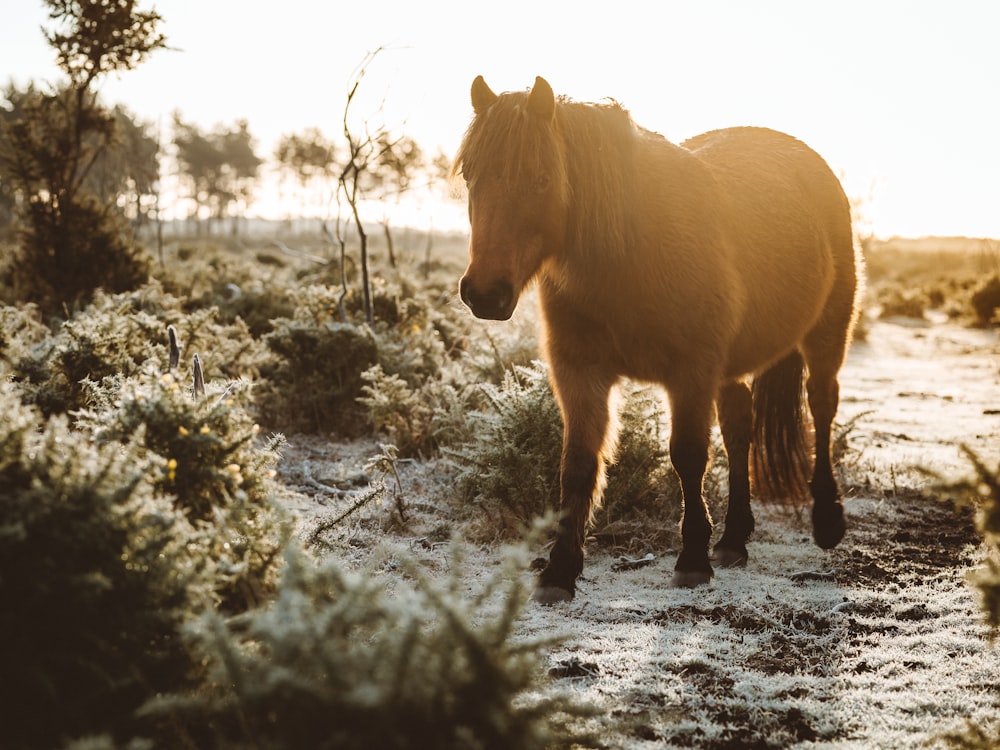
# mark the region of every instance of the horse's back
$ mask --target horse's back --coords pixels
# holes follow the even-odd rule
[[[811,223],[816,229],[840,232],[846,227],[850,231],[850,213],[849,204],[839,181],[823,158],[807,145],[792,136],[771,129],[755,127],[738,127],[706,132],[687,141],[681,145],[694,154],[713,174],[724,196],[738,215],[733,217],[746,229],[761,223],[765,231],[773,232],[775,213],[796,225],[799,221]]]
[[[764,128],[744,127],[707,132],[681,144],[712,172],[718,189],[731,260],[745,284],[748,302],[730,358],[728,372],[733,375],[760,370],[788,351],[824,316],[834,312],[837,318],[851,317],[856,289],[855,255],[849,203],[839,181],[823,158],[795,137]]]

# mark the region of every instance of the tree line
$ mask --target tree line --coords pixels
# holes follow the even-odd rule
[[[177,199],[189,202],[188,218],[199,219],[209,232],[223,220],[241,218],[252,205],[265,165],[271,164],[282,182],[284,198],[304,211],[320,212],[335,202],[338,181],[351,166],[348,147],[313,127],[282,135],[270,156],[262,156],[246,119],[206,128],[185,120],[180,112],[173,113],[169,141],[163,143],[156,124],[140,120],[122,104],[107,109],[95,99],[90,115],[101,111],[108,120],[86,135],[86,148],[93,151],[80,184],[104,203],[116,203],[135,227],[149,223],[163,207],[162,187],[166,173],[173,172],[179,185]],[[17,124],[51,137],[53,108],[63,111],[75,92],[72,82],[50,92],[32,82],[22,87],[9,81],[0,95],[0,153],[8,156],[0,159],[0,232],[12,229],[18,203],[34,192],[33,178],[17,168],[19,159],[10,152],[23,147],[13,134]],[[441,152],[431,159],[413,138],[381,132],[372,144],[373,155],[365,160],[362,188],[365,194],[391,204],[424,179],[426,184],[445,177],[449,159]],[[47,154],[41,157],[49,160],[58,154]]]

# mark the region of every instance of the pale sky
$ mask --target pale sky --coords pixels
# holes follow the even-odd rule
[[[161,28],[174,50],[160,50],[144,65],[102,86],[107,104],[122,103],[143,119],[168,123],[174,110],[205,128],[247,118],[261,156],[269,158],[280,135],[315,126],[337,138],[348,85],[366,52],[384,48],[370,66],[354,111],[416,139],[428,151],[454,152],[472,113],[467,91],[474,76],[482,73],[495,91],[525,89],[541,74],[560,93],[585,102],[613,98],[629,109],[637,122],[678,142],[705,130],[734,125],[761,125],[789,132],[815,148],[841,177],[849,195],[870,198],[864,208],[878,236],[960,235],[1000,237],[1000,3],[993,0],[838,0],[834,2],[719,0],[585,2],[397,0],[286,0],[269,4],[234,0],[145,0],[165,17]],[[39,28],[47,21],[42,3],[32,0],[8,0],[0,19],[0,82],[56,81],[59,73]]]

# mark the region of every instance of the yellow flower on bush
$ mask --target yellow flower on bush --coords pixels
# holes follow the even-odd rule
[[[189,430],[182,425],[178,427],[178,432],[181,436],[185,436],[185,437],[189,435]]]
[[[232,463],[226,466],[226,470],[230,472],[233,476],[234,480],[237,485],[242,484],[243,480],[241,472],[241,468],[237,463]]]
[[[176,459],[172,458],[167,461],[167,470],[168,468],[167,476],[170,481],[174,481],[176,477],[176,471],[178,463]]]

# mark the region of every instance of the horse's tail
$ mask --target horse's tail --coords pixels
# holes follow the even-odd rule
[[[750,462],[756,494],[763,499],[778,499],[795,502],[807,499],[811,466],[804,413],[804,364],[802,356],[798,350],[793,351],[754,379],[752,387],[753,407],[753,431]]]

